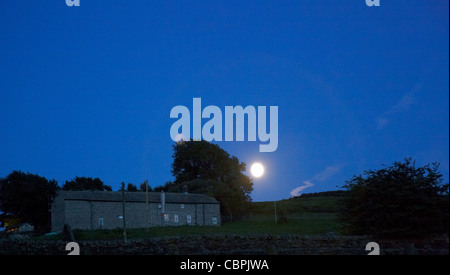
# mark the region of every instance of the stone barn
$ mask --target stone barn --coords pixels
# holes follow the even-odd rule
[[[182,225],[203,226],[217,226],[221,224],[220,213],[220,204],[215,198],[201,194],[180,193],[148,192],[148,197],[146,192],[125,192],[125,204],[123,203],[121,191],[59,191],[53,202],[51,210],[52,232],[62,232],[64,225],[69,225],[71,229],[78,229],[89,230],[122,228],[124,215],[127,228],[143,228],[159,226],[178,226]],[[125,205],[125,211],[122,210]]]

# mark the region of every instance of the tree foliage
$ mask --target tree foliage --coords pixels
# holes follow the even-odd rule
[[[164,187],[165,191],[178,192],[184,192],[186,187],[189,192],[208,194],[216,198],[221,203],[221,211],[224,216],[231,216],[234,218],[238,218],[246,214],[249,208],[249,204],[251,201],[250,194],[253,189],[253,184],[251,179],[242,173],[246,170],[246,164],[238,160],[235,156],[231,156],[224,150],[217,145],[204,141],[182,141],[173,146],[174,152],[173,156],[172,173],[175,178],[174,182],[166,183]]]
[[[129,192],[138,192],[138,190],[137,186],[132,183],[128,183],[126,191],[127,190]]]
[[[5,178],[0,179],[0,211],[2,211],[2,225],[6,219],[13,219],[28,223],[34,226],[37,231],[44,231],[49,230],[50,222],[50,207],[58,189],[59,188],[55,180],[48,180],[45,178],[34,174],[26,173],[19,171],[14,171]]]
[[[74,180],[66,181],[61,190],[70,191],[93,190],[108,191],[112,191],[112,190],[111,186],[106,185],[98,178],[82,177],[78,177],[78,176],[73,179]]]
[[[139,190],[145,192],[147,190],[148,192],[152,192],[153,191],[152,187],[148,184],[148,181],[144,181],[144,182],[140,184]]]
[[[442,184],[442,175],[438,170],[439,165],[435,163],[421,167],[416,167],[415,162],[408,158],[403,162],[395,162],[392,166],[377,170],[365,171],[364,175],[355,176],[343,186],[349,191],[349,195],[344,201],[340,216],[342,221],[347,225],[348,233],[374,235],[390,237],[424,237],[429,234],[448,233],[449,227],[449,184]]]

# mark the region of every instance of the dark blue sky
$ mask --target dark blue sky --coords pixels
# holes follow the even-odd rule
[[[122,181],[138,184],[147,178],[153,187],[171,180],[172,144],[169,133],[173,120],[169,116],[171,108],[183,104],[191,109],[193,97],[202,97],[202,106],[215,105],[223,110],[226,105],[279,106],[279,146],[275,153],[259,153],[259,142],[218,142],[221,147],[248,164],[259,161],[266,166],[266,176],[254,181],[253,200],[258,201],[288,198],[295,188],[304,186],[303,192],[335,190],[354,175],[411,157],[420,165],[438,161],[447,182],[449,175],[449,3],[445,0],[381,0],[381,7],[366,7],[365,0],[229,1],[81,0],[81,7],[66,7],[65,0],[27,1],[3,0],[0,4],[0,178],[16,169],[58,180],[60,185],[76,176],[98,177],[117,190]]]

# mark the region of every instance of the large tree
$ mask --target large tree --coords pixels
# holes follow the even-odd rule
[[[14,171],[5,178],[0,179],[0,211],[2,211],[2,224],[7,220],[13,219],[22,222],[26,222],[34,226],[36,231],[45,231],[49,230],[50,222],[50,207],[58,189],[57,181],[53,180],[48,180],[45,178],[34,174],[26,173],[19,171]]]
[[[366,171],[363,175],[355,176],[344,186],[349,192],[349,196],[345,199],[341,213],[341,220],[345,223],[348,233],[355,234],[376,235],[390,237],[424,237],[430,234],[448,233],[449,227],[449,184],[442,184],[443,176],[438,170],[439,165],[435,163],[421,167],[416,167],[415,162],[406,158],[404,162],[395,162],[392,166],[377,170]]]
[[[208,194],[215,197],[220,202],[222,214],[226,217],[240,218],[247,213],[251,201],[250,194],[253,189],[252,179],[242,173],[246,170],[246,164],[238,160],[235,156],[231,156],[224,150],[217,145],[206,141],[182,141],[173,145],[174,152],[173,156],[172,173],[175,178],[175,182],[164,185],[167,191],[182,192],[187,188],[189,192]]]

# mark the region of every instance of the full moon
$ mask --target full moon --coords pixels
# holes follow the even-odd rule
[[[255,177],[261,177],[264,173],[264,168],[262,164],[258,163],[254,163],[251,167],[251,174]]]

